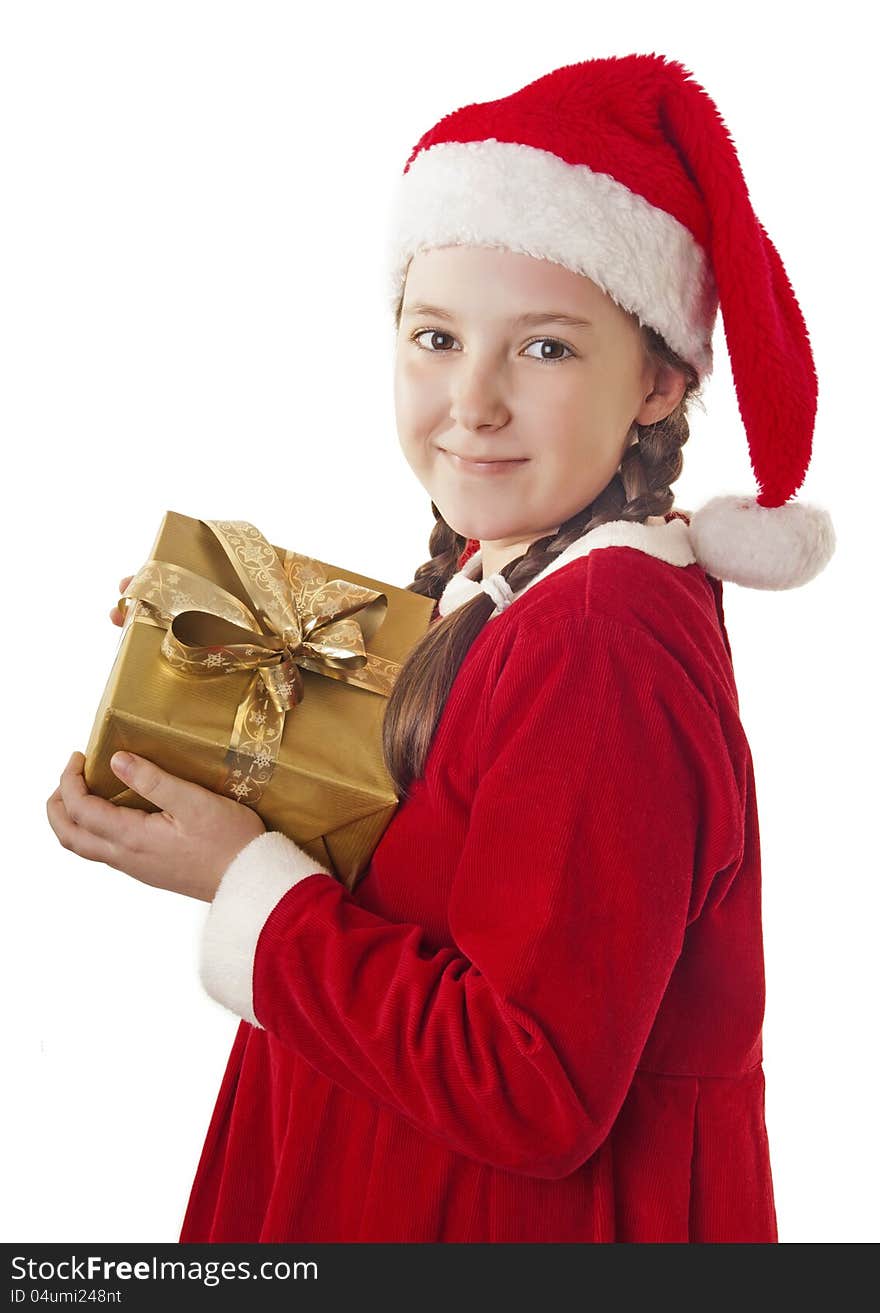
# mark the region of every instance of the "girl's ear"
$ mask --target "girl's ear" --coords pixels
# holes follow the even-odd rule
[[[664,363],[659,363],[656,368],[651,391],[646,396],[635,418],[635,422],[642,426],[653,424],[665,418],[675,410],[683,398],[687,385],[687,379],[683,371]]]

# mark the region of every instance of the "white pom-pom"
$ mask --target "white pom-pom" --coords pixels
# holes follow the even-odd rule
[[[692,548],[697,561],[714,577],[755,589],[782,590],[809,583],[825,566],[835,551],[836,539],[830,515],[825,509],[794,501],[772,508],[762,507],[749,495],[725,495],[713,498],[691,515],[689,533]]]

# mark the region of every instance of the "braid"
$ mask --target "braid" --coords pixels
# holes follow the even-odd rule
[[[408,590],[435,599],[439,598],[448,581],[456,571],[458,561],[467,541],[466,537],[455,532],[446,522],[432,500],[431,507],[436,521],[429,540],[431,559],[417,568],[413,582],[408,586]]]

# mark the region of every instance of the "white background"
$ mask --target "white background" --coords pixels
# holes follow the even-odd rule
[[[807,587],[777,594],[725,586],[725,605],[745,725],[755,761],[761,825],[767,1000],[764,1040],[768,1127],[782,1242],[876,1241],[877,728],[875,583],[877,451],[876,361],[875,52],[854,3],[817,8],[777,5],[519,3],[306,5],[285,2],[5,3],[0,30],[0,313],[4,470],[3,809],[4,1241],[175,1241],[238,1018],[203,993],[196,956],[206,905],[152,888],[60,848],[44,809],[71,751],[84,748],[120,635],[107,618],[120,578],[142,565],[164,511],[254,521],[270,540],[403,586],[429,554],[430,502],[398,450],[392,396],[393,329],[383,279],[387,205],[413,144],[447,111],[504,95],[560,65],[605,55],[656,52],[681,60],[714,98],[736,142],[755,209],[780,252],[809,326],[821,386],[814,455],[800,498],[831,510],[839,542],[831,565]],[[719,317],[705,414],[695,408],[676,504],[692,509],[719,492],[755,490]]]

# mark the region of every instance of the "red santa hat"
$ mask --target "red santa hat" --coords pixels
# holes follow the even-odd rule
[[[561,67],[499,100],[467,105],[445,116],[418,140],[406,164],[393,207],[389,255],[392,307],[397,307],[411,256],[434,247],[463,244],[506,248],[560,264],[595,281],[618,305],[658,332],[704,379],[712,372],[712,332],[720,306],[738,402],[759,492],[717,496],[691,514],[690,533],[695,557],[712,576],[759,589],[787,589],[806,583],[822,570],[835,550],[834,530],[826,509],[790,500],[803,482],[810,459],[817,398],[817,379],[805,322],[779,255],[753,210],[734,144],[713,101],[683,65],[655,53],[590,60]]]

